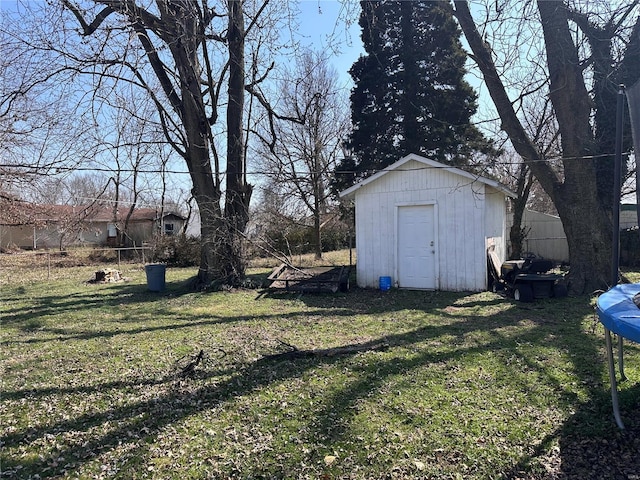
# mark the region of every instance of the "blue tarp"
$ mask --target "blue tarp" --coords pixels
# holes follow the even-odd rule
[[[634,295],[640,292],[640,284],[622,284],[614,287],[599,297],[597,301],[597,312],[601,323],[612,332],[632,341],[640,343],[640,308],[637,307],[633,300]]]

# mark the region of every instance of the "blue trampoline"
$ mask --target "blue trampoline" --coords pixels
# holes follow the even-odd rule
[[[621,419],[619,409],[616,378],[611,337],[611,332],[618,335],[618,360],[621,380],[625,380],[623,355],[623,338],[640,343],[640,310],[633,300],[634,296],[640,292],[640,284],[622,284],[614,287],[599,297],[597,301],[597,311],[599,319],[605,329],[605,337],[609,367],[609,373],[611,382],[612,400],[615,419],[619,428],[624,429],[624,425]]]

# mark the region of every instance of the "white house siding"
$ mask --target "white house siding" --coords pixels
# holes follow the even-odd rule
[[[440,289],[448,291],[481,290],[485,289],[487,276],[485,241],[485,217],[486,203],[485,186],[481,184],[470,183],[464,179],[452,174],[447,174],[447,179],[453,183],[454,188],[448,191],[436,192],[441,208],[440,230],[439,234],[440,246],[440,260],[441,276]]]
[[[15,247],[13,246],[33,248],[34,238],[34,228],[31,226],[16,226],[12,227],[0,225],[0,248]]]
[[[504,195],[486,194],[486,185],[440,168],[426,168],[422,162],[410,161],[397,170],[390,171],[373,182],[363,185],[356,193],[356,241],[358,254],[357,271],[358,286],[377,288],[380,276],[390,276],[396,284],[396,218],[398,206],[434,204],[437,235],[437,271],[436,288],[449,291],[478,291],[486,288],[486,250],[487,240],[485,232],[489,226],[494,243],[505,243],[499,231],[501,223],[504,229],[504,217],[500,220],[500,213],[490,218],[486,218],[487,199],[494,206],[501,200],[500,212],[504,212]]]

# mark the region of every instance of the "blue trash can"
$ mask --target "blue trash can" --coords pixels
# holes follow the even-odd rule
[[[147,280],[148,290],[158,292],[164,291],[165,287],[166,264],[145,264],[145,271]]]
[[[387,291],[391,289],[392,281],[392,280],[390,276],[380,276],[379,279],[379,287],[381,291]]]

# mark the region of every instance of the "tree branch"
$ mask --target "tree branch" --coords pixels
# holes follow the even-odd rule
[[[182,102],[167,74],[165,66],[157,53],[157,51],[151,42],[145,29],[141,24],[136,22],[133,26],[144,48],[150,63],[166,95],[177,114],[182,118],[183,114],[182,106]]]
[[[89,24],[87,23],[79,9],[68,0],[62,0],[63,5],[72,12],[80,24],[83,30],[83,35],[86,36],[93,34],[102,23],[114,10],[110,6],[106,6],[103,10],[99,12],[93,21]]]
[[[551,192],[561,184],[560,178],[545,162],[541,162],[542,158],[535,145],[528,136],[517,116],[498,73],[490,52],[475,26],[467,1],[455,0],[455,15],[458,20],[473,53],[473,57],[481,71],[492,99],[501,119],[501,127],[508,135],[517,153],[522,157],[524,161],[529,163],[532,170],[547,192]]]
[[[258,19],[262,14],[265,9],[269,3],[270,0],[265,0],[247,28],[246,28],[244,33],[245,37],[248,36],[248,35],[253,28],[255,26]]]

